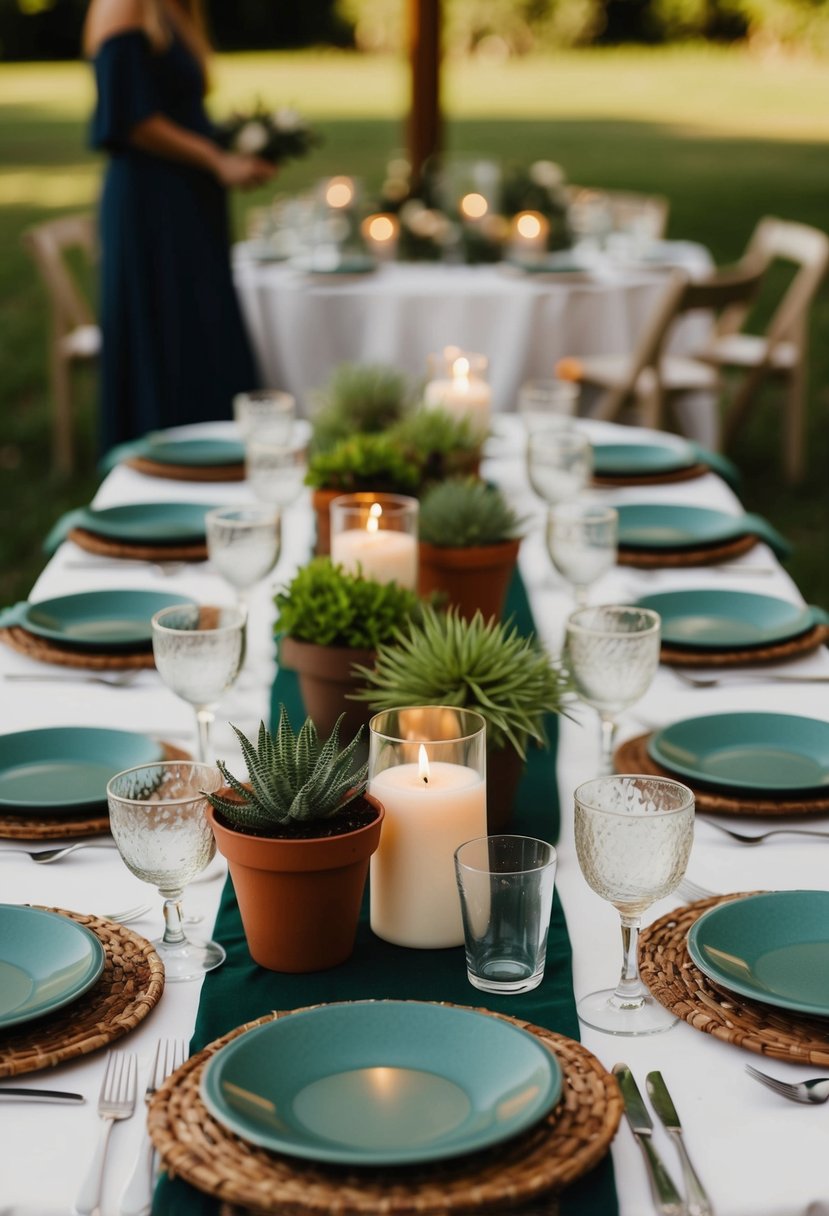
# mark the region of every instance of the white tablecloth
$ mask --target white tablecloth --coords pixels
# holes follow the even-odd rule
[[[609,1067],[621,1059],[629,1063],[642,1087],[647,1070],[662,1069],[685,1125],[688,1143],[719,1216],[803,1216],[810,1201],[829,1197],[824,1111],[788,1104],[747,1077],[743,1066],[764,1061],[680,1023],[666,1034],[637,1039],[613,1038],[584,1028],[583,1041]],[[100,1052],[85,1060],[19,1078],[19,1083],[81,1091],[88,1099],[84,1108],[0,1104],[0,1213],[68,1212],[90,1158],[99,1128],[94,1108],[104,1065]],[[573,947],[576,995],[616,982],[621,948],[617,913],[590,891],[579,872],[572,839],[572,790],[596,772],[597,732],[593,715],[585,711],[579,723],[562,720],[557,766],[562,815],[558,881]],[[191,712],[149,671],[130,689],[111,689],[88,683],[4,683],[2,731],[66,724],[133,728],[193,746]],[[102,913],[147,901],[154,909],[135,929],[151,937],[160,929],[158,894],[127,873],[115,852],[88,849],[57,865],[40,868],[22,854],[0,853],[0,899]],[[826,844],[790,837],[752,849],[726,843],[699,822],[688,876],[719,891],[793,886],[827,888]],[[687,690],[669,670],[660,669],[648,694],[623,720],[626,733],[708,711],[768,708],[829,719],[825,686],[736,683],[705,691]],[[230,592],[206,565],[166,578],[148,565],[102,562],[97,570],[74,567],[90,556],[66,543],[39,579],[31,598],[107,586],[169,588],[192,594],[204,602],[230,601]],[[619,567],[594,588],[593,600],[627,602],[646,591],[708,585],[756,590],[799,601],[797,590],[763,545],[738,562],[741,574],[717,569],[644,573]],[[266,711],[270,678],[270,587],[262,589],[253,602],[254,678],[227,695],[216,734],[216,754],[237,759],[227,719],[250,729]],[[158,1036],[190,1034],[197,1010],[199,983],[170,984],[154,1012],[120,1045],[137,1051],[143,1089]],[[243,486],[203,486],[154,481],[120,466],[105,482],[96,500],[99,505],[167,499],[230,503],[245,498]],[[541,635],[555,649],[570,602],[553,578],[537,527],[522,546],[521,564]],[[653,1216],[642,1160],[625,1123],[612,1146],[622,1216]],[[714,476],[677,485],[605,493],[608,500],[700,503],[737,512],[735,496]],[[501,419],[496,451],[484,471],[504,485],[523,509],[538,513],[522,473],[520,436],[514,419]],[[115,1125],[102,1216],[113,1216],[140,1137],[141,1119]],[[283,580],[304,560],[311,538],[310,512],[301,501],[285,520],[285,552],[276,575]],[[204,879],[187,888],[185,908],[212,923],[221,890],[222,862],[216,858]],[[1,647],[0,672],[65,672],[30,661]],[[786,671],[829,671],[829,659],[824,652],[787,665]],[[769,1071],[793,1079],[809,1077],[816,1070],[768,1061]],[[677,1155],[659,1126],[654,1139],[678,1180]],[[631,432],[590,424],[591,434],[634,438]],[[646,919],[664,914],[674,901],[662,901]]]
[[[307,414],[309,407],[308,392],[325,384],[334,368],[344,361],[389,363],[417,378],[426,377],[428,355],[451,344],[488,355],[495,411],[515,410],[519,385],[530,378],[551,378],[556,360],[563,356],[623,353],[631,349],[664,286],[664,266],[678,265],[695,275],[711,268],[711,257],[703,247],[690,242],[671,242],[662,247],[663,265],[627,267],[604,260],[588,275],[528,275],[502,265],[469,267],[426,263],[392,263],[364,276],[309,275],[288,265],[256,261],[247,244],[236,246],[233,275],[266,384],[292,392]],[[702,344],[708,330],[704,319],[687,317],[677,329],[675,350],[687,351]]]

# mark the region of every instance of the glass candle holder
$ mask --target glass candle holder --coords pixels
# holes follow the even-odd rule
[[[484,719],[475,711],[443,706],[423,706],[386,710],[371,718],[368,791],[385,806],[385,822],[380,844],[371,861],[371,928],[380,938],[401,946],[428,949],[463,945],[464,933],[454,865],[454,851],[466,841],[486,834],[486,744]]]
[[[379,261],[390,261],[395,258],[399,236],[399,222],[395,214],[377,213],[368,216],[361,222],[361,233],[366,250]]]
[[[489,428],[491,412],[491,389],[487,379],[488,359],[482,354],[465,351],[455,346],[447,346],[442,352],[428,356],[429,379],[424,390],[424,405],[428,408],[439,408],[457,416],[469,418],[476,430],[486,434]]]
[[[335,498],[330,505],[331,541],[331,560],[348,571],[379,582],[394,582],[415,591],[418,579],[418,526],[419,504],[416,499],[402,495],[362,492]]]

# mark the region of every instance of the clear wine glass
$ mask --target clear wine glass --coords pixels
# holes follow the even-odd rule
[[[164,683],[176,694],[195,708],[198,730],[198,751],[201,762],[208,762],[211,757],[211,727],[215,717],[214,711],[222,696],[235,683],[244,662],[246,634],[246,612],[241,606],[225,607],[182,604],[162,609],[152,617],[153,649],[156,667]]]
[[[579,609],[568,618],[565,637],[564,659],[580,699],[597,710],[600,718],[601,736],[599,774],[605,775],[613,773],[613,750],[618,714],[638,700],[647,690],[656,672],[659,660],[661,617],[652,610],[628,606],[605,605]]]
[[[615,565],[618,545],[618,513],[614,508],[575,502],[558,503],[550,509],[547,527],[547,548],[554,566],[573,587],[577,607],[585,607],[588,602],[588,588]]]
[[[166,981],[198,979],[225,961],[225,950],[214,941],[195,941],[187,937],[183,929],[181,903],[184,887],[208,866],[215,853],[215,841],[206,816],[207,794],[217,791],[223,781],[216,767],[190,761],[159,762],[135,767],[116,775],[108,782],[107,793],[111,831],[123,862],[138,879],[156,886],[164,901],[164,936],[152,943],[164,964]]]
[[[559,379],[529,380],[520,386],[518,398],[518,410],[528,435],[534,431],[548,429],[569,429],[572,425],[572,419],[578,409],[579,387],[576,383]]]
[[[694,794],[685,786],[672,780],[640,775],[598,777],[575,790],[575,841],[579,865],[589,886],[602,898],[612,903],[620,913],[623,944],[623,964],[617,988],[593,992],[576,1002],[580,1019],[595,1029],[617,1035],[645,1035],[669,1029],[678,1019],[654,999],[640,978],[638,964],[638,941],[642,915],[651,904],[673,892],[685,873],[693,840]]]
[[[281,551],[281,515],[276,507],[263,504],[240,507],[223,507],[210,510],[205,517],[209,560],[221,575],[235,590],[238,604],[248,610],[248,592],[274,569]]]
[[[593,465],[592,448],[586,437],[577,431],[556,427],[529,432],[527,446],[527,470],[530,483],[536,494],[550,506],[576,497],[587,485],[591,477]]]
[[[296,411],[295,398],[287,392],[265,389],[236,394],[233,402],[234,418],[245,442],[256,436],[275,444],[289,444],[292,435]]]
[[[268,438],[257,435],[246,442],[246,474],[248,483],[254,496],[263,502],[286,509],[298,498],[304,486],[308,460],[307,439],[295,439],[287,443],[275,443]]]

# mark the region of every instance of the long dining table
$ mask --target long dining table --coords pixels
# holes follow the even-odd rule
[[[582,1043],[608,1068],[626,1061],[643,1090],[646,1072],[661,1069],[682,1119],[688,1146],[718,1216],[805,1216],[810,1203],[829,1199],[824,1111],[789,1103],[749,1078],[744,1066],[754,1063],[790,1080],[806,1078],[816,1069],[761,1058],[680,1021],[666,1033],[638,1038],[612,1037],[581,1026]],[[87,1101],[76,1107],[0,1103],[0,1216],[41,1216],[70,1211],[97,1139],[96,1100],[103,1073],[103,1051],[21,1077],[16,1083],[78,1091]],[[135,729],[195,751],[193,711],[164,686],[155,671],[145,671],[126,687],[111,687],[74,678],[80,674],[38,663],[4,646],[0,648],[3,732],[70,724]],[[618,914],[589,889],[579,870],[573,838],[572,791],[597,772],[598,731],[594,713],[585,709],[560,721],[557,766],[561,818],[557,883],[572,946],[575,995],[615,984],[622,959]],[[55,865],[36,865],[26,851],[39,845],[4,839],[0,853],[2,902],[38,904],[100,915],[144,902],[153,907],[133,928],[150,939],[161,930],[161,898],[127,871],[114,849],[86,849]],[[304,496],[284,513],[282,555],[274,575],[251,598],[249,664],[220,707],[215,734],[215,754],[238,764],[238,750],[228,722],[248,732],[267,714],[275,667],[272,594],[310,554],[313,517]],[[720,685],[691,689],[668,667],[661,667],[645,697],[622,716],[621,737],[705,713],[766,709],[829,720],[827,685],[726,677]],[[728,842],[698,817],[688,875],[717,892],[828,887],[829,842],[782,837],[754,849]],[[539,636],[557,654],[572,598],[553,574],[544,544],[541,505],[526,485],[523,432],[516,416],[497,415],[482,472],[502,487],[529,522],[519,562]],[[164,588],[209,603],[230,602],[233,594],[206,562],[167,571],[150,564],[94,557],[67,541],[54,554],[31,592],[31,600],[100,588]],[[753,590],[801,603],[801,594],[763,543],[744,556],[723,566],[647,571],[618,565],[591,589],[591,602],[628,603],[649,592],[707,587]],[[154,500],[235,504],[249,499],[244,483],[217,485],[157,481],[121,465],[105,478],[94,501],[98,507]],[[201,984],[168,984],[155,1010],[116,1045],[138,1053],[140,1092],[146,1083],[158,1037],[191,1034],[196,1020]],[[711,474],[672,485],[588,491],[611,502],[695,503],[739,514],[739,499],[718,476]],[[641,1156],[624,1121],[611,1145],[620,1216],[652,1216],[654,1206]],[[140,1111],[113,1130],[101,1216],[113,1216],[141,1137],[143,1115]],[[219,905],[226,870],[219,856],[185,892],[185,910],[208,932]],[[789,674],[829,674],[829,656],[824,649],[786,664]],[[641,440],[647,432],[582,422],[592,439]],[[676,1179],[680,1166],[673,1145],[657,1121],[653,1139]],[[647,923],[682,903],[678,893],[649,909]],[[469,987],[469,1005],[481,1005],[481,994]],[[52,678],[29,682],[8,677],[38,675]],[[199,434],[228,433],[220,427],[199,429]],[[752,831],[772,822],[752,820]]]

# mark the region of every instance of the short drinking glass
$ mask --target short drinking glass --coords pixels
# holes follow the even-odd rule
[[[225,580],[235,589],[239,603],[246,606],[248,592],[274,569],[280,555],[281,535],[281,518],[278,508],[266,505],[216,508],[208,512],[205,518],[209,559]]]
[[[455,867],[463,919],[468,980],[473,986],[485,992],[507,994],[534,990],[543,980],[557,860],[556,850],[544,841],[515,835],[479,837],[465,843],[455,851]]]
[[[163,609],[152,617],[153,649],[156,667],[164,683],[176,694],[195,708],[198,728],[199,759],[207,763],[211,758],[210,729],[215,716],[213,711],[223,695],[236,681],[244,661],[246,612],[242,607],[223,607],[182,604]]]
[[[547,548],[553,564],[559,572],[574,588],[576,604],[579,608],[586,606],[588,599],[588,588],[614,566],[617,557],[618,535],[618,513],[614,508],[575,502],[558,503],[550,509],[547,527]]]
[[[593,462],[591,445],[586,437],[575,430],[558,428],[533,431],[528,435],[527,454],[527,467],[529,480],[535,493],[550,506],[576,497],[587,485],[592,475]]]
[[[684,875],[693,841],[694,797],[690,789],[675,781],[648,776],[628,775],[596,778],[575,790],[575,841],[579,865],[588,884],[597,894],[614,905],[622,916],[623,964],[617,989],[594,992],[577,1001],[578,1016],[592,1028],[618,1035],[650,1034],[669,1029],[678,1019],[652,997],[640,978],[638,966],[638,940],[642,914],[651,904],[673,892]]]
[[[641,698],[650,686],[659,664],[661,619],[655,611],[627,606],[605,605],[580,609],[570,615],[566,626],[564,660],[579,698],[598,711],[601,724],[600,775],[613,773],[613,750],[618,714]]]
[[[218,768],[189,761],[160,762],[136,767],[116,775],[108,783],[107,794],[111,831],[124,864],[138,879],[156,886],[164,900],[164,932],[162,938],[152,943],[163,961],[166,981],[197,979],[223,962],[226,952],[216,942],[188,940],[182,927],[181,902],[184,887],[206,868],[215,853],[215,841],[205,813],[207,804],[206,793],[213,793],[223,784]]]

